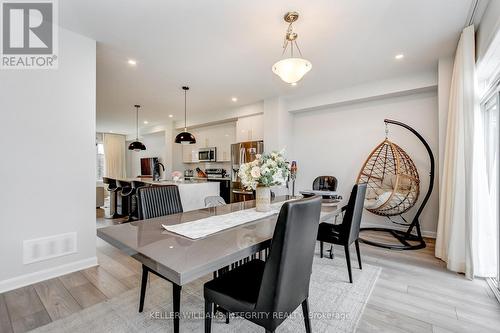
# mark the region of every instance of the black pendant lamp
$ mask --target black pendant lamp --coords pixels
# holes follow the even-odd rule
[[[132,142],[128,147],[129,150],[133,150],[137,152],[141,151],[142,150],[146,150],[146,146],[142,143],[139,140],[139,124],[138,116],[139,108],[142,106],[138,105],[134,105],[134,106],[136,109],[136,141]]]
[[[184,90],[185,100],[185,124],[184,131],[178,134],[175,139],[175,143],[186,144],[193,144],[197,143],[195,138],[191,133],[187,132],[187,106],[186,108],[187,102],[187,92],[190,88],[186,86],[183,86],[182,89]]]

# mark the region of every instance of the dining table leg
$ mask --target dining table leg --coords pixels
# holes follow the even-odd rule
[[[173,284],[173,314],[174,316],[173,321],[174,329],[174,333],[179,333],[180,315],[180,305],[181,291],[182,287],[181,286],[174,283]]]

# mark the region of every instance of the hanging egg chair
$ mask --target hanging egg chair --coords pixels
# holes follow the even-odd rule
[[[387,217],[391,222],[409,227],[406,231],[385,227],[363,227],[360,231],[385,232],[394,237],[400,244],[387,243],[360,237],[361,241],[367,244],[379,247],[396,250],[412,250],[426,248],[426,243],[422,236],[419,218],[431,195],[433,189],[435,164],[434,156],[430,147],[426,141],[415,129],[404,123],[395,120],[385,119],[386,131],[386,139],[379,144],[370,154],[363,165],[357,179],[357,183],[367,183],[367,188],[364,205],[366,209],[374,214]],[[387,139],[388,129],[387,124],[403,127],[415,135],[424,146],[429,156],[430,168],[428,189],[417,210],[411,222],[407,221],[402,215],[413,207],[417,202],[420,192],[420,178],[415,164],[406,152],[396,144]],[[404,223],[393,221],[390,216],[400,216]]]
[[[367,183],[367,190],[365,200],[365,208],[369,211],[377,215],[386,216],[392,216],[399,215],[407,211],[416,204],[420,191],[420,183],[418,171],[414,163],[407,153],[401,147],[385,138],[371,153],[365,162],[358,176],[357,183]]]

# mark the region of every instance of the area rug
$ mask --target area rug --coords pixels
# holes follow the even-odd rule
[[[349,284],[345,259],[339,256],[332,260],[325,258],[321,259],[316,252],[311,280],[309,301],[311,313],[312,332],[354,332],[381,271],[381,268],[365,264],[362,270],[357,269],[353,260],[353,284]],[[36,329],[31,332],[111,332],[173,332],[173,325],[170,316],[172,309],[172,291],[171,284],[161,279],[154,279],[148,284],[144,312],[138,314],[139,289],[133,289],[113,299],[92,306],[72,315]],[[204,301],[202,292],[204,283],[212,278],[207,276],[182,287],[180,332],[203,332],[204,323],[203,318]],[[230,324],[225,324],[225,319],[221,316],[212,320],[212,332],[228,333],[263,332],[264,329],[246,320],[236,317],[231,317]],[[275,331],[280,333],[291,332],[305,332],[301,306]]]

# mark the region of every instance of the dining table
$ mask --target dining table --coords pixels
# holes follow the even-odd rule
[[[149,219],[105,227],[97,229],[97,236],[140,262],[149,269],[158,273],[173,284],[173,324],[175,333],[179,333],[180,317],[180,303],[182,286],[204,276],[225,268],[235,263],[266,251],[270,245],[278,215],[276,214],[252,221],[196,239],[191,239],[180,234],[168,231],[164,227],[208,218],[214,216],[228,214],[243,210],[249,210],[255,208],[255,201],[251,200],[175,214]],[[320,222],[327,222],[332,220],[341,213],[340,206],[322,206]],[[273,198],[274,203],[297,199],[287,196]]]

